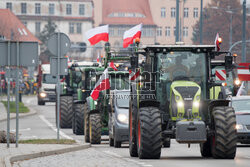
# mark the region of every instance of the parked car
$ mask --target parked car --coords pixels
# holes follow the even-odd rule
[[[231,104],[235,111],[236,115],[236,126],[238,137],[238,142],[242,143],[243,144],[250,144],[250,96],[237,96],[232,98],[232,102]]]
[[[114,90],[113,92],[112,90],[110,101],[111,111],[109,114],[109,142],[110,146],[113,146],[117,148],[121,147],[122,142],[128,141],[129,133],[128,119],[129,113],[129,99],[130,91],[124,90]]]

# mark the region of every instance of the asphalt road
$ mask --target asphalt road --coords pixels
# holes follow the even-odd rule
[[[128,166],[159,167],[163,166],[176,167],[184,166],[201,167],[215,167],[220,166],[233,167],[237,166],[242,167],[249,167],[250,161],[250,147],[240,145],[237,149],[237,157],[233,160],[219,160],[210,158],[206,159],[201,157],[198,145],[192,145],[189,149],[186,144],[178,144],[172,139],[171,148],[162,148],[161,158],[158,160],[140,160],[137,158],[131,158],[129,155],[128,144],[123,144],[121,148],[117,148],[109,147],[108,141],[104,141],[101,145],[92,145],[92,147],[86,150],[40,158],[15,163],[14,166],[19,166],[23,167],[30,166],[47,166],[54,167],[58,166],[63,167],[74,166],[91,166]],[[20,119],[20,139],[49,138],[56,138],[55,113],[55,107],[54,103],[48,103],[44,106],[38,106],[35,97],[24,97],[23,100],[28,106],[37,111],[36,115]],[[61,129],[61,138],[75,139],[79,142],[84,142],[84,136],[77,136],[73,134],[71,129]],[[6,122],[0,122],[0,129],[6,129]],[[14,131],[15,127],[15,120],[11,120],[11,130]],[[107,140],[107,135],[102,138]]]

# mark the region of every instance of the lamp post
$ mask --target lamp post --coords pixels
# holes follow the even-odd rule
[[[203,44],[203,0],[201,0],[200,13],[200,44]]]
[[[246,62],[246,0],[244,0],[243,3],[242,7],[243,9],[243,13],[242,28],[242,55],[241,60],[242,62]]]
[[[176,0],[176,30],[175,31],[176,35],[175,33],[176,37],[175,41],[178,42],[179,42],[179,0]]]

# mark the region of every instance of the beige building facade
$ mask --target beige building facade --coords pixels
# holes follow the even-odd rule
[[[93,27],[94,20],[93,19],[93,4],[92,0],[0,0],[0,8],[9,8],[26,26],[31,32],[37,36],[39,36],[40,32],[44,29],[44,27],[48,22],[49,19],[56,24],[57,28],[56,32],[57,31],[62,32],[68,35],[73,45],[78,45],[84,43],[89,44],[85,36],[85,32]],[[91,56],[91,49],[87,49],[87,52],[72,51],[71,54],[73,56]]]

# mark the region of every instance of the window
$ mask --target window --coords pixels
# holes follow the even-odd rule
[[[125,13],[118,13],[118,17],[125,17]]]
[[[85,5],[84,4],[80,4],[79,7],[79,15],[84,15],[85,13]]]
[[[176,14],[175,9],[176,8],[171,8],[171,17],[173,18],[177,17],[174,15]]]
[[[35,14],[41,14],[41,4],[39,3],[35,3]]]
[[[183,37],[188,37],[188,27],[183,27]]]
[[[27,22],[26,21],[22,21],[22,22],[27,28]]]
[[[109,34],[110,36],[114,36],[114,28],[109,28]]]
[[[193,12],[193,16],[194,18],[198,18],[198,8],[194,8]]]
[[[69,33],[72,34],[74,33],[74,23],[69,23]]]
[[[40,33],[41,27],[41,23],[39,22],[35,22],[35,31],[36,33]]]
[[[161,10],[161,17],[164,18],[166,17],[166,11],[165,7],[162,7]]]
[[[49,4],[49,13],[50,15],[54,15],[55,13],[54,8],[55,10],[55,4]]]
[[[27,4],[25,3],[21,3],[21,12],[22,14],[26,14],[27,12]]]
[[[76,26],[77,34],[81,34],[82,32],[82,23],[77,23]]]
[[[123,28],[118,28],[118,36],[123,36],[123,35],[125,31]]]
[[[70,4],[66,4],[66,13],[67,15],[71,15],[72,13],[72,5]]]
[[[165,36],[170,36],[170,27],[165,27]]]
[[[188,12],[189,8],[184,8],[184,18],[188,18]]]
[[[158,27],[157,30],[157,36],[162,36],[162,27]]]
[[[12,3],[11,2],[7,2],[6,5],[6,9],[8,9],[12,11]]]

